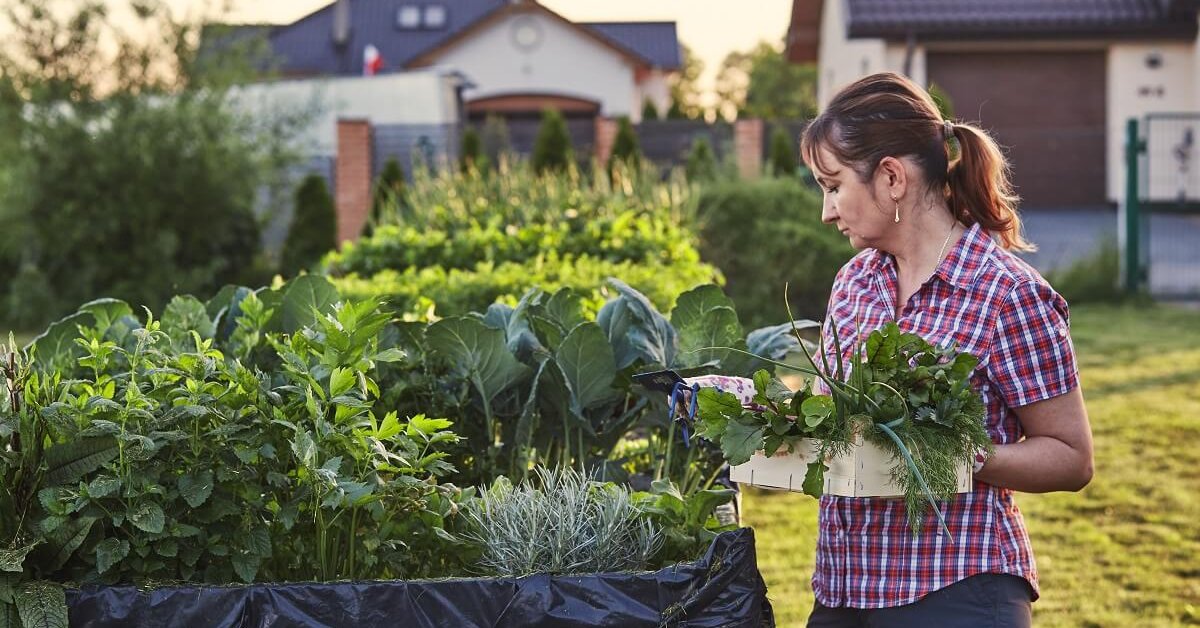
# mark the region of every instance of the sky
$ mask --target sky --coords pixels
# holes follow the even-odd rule
[[[573,21],[675,21],[679,40],[688,46],[705,63],[699,86],[710,96],[715,75],[726,53],[751,49],[760,41],[781,42],[788,26],[792,0],[540,0],[544,6]],[[289,23],[317,9],[330,4],[332,0],[233,0],[229,21],[246,22]],[[206,3],[201,0],[167,0],[174,8],[186,11],[200,10]]]

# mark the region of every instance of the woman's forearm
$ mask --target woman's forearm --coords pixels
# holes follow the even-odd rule
[[[1077,450],[1062,440],[1048,436],[1032,436],[1016,443],[997,446],[993,455],[975,476],[979,480],[990,484],[1023,492],[1040,493],[1059,491],[1078,491],[1090,482],[1093,472],[1091,452]]]

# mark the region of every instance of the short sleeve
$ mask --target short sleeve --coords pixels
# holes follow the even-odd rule
[[[1067,393],[1079,385],[1078,371],[1069,329],[1069,315],[1066,301],[1047,284],[1039,281],[1026,281],[1016,286],[1000,308],[987,366],[987,375],[1008,407],[1020,407]]]

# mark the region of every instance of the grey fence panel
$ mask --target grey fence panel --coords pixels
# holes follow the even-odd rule
[[[452,163],[457,159],[460,131],[456,124],[431,124],[429,125],[377,125],[373,127],[372,145],[373,153],[373,178],[379,176],[389,159],[396,159],[407,177],[411,177],[414,155],[420,155],[425,162],[435,168],[447,163]]]
[[[1139,180],[1142,214],[1142,257],[1147,266],[1147,282],[1150,293],[1157,298],[1191,300],[1200,299],[1200,112],[1148,114],[1142,134],[1144,145]]]
[[[635,128],[643,154],[648,159],[665,167],[681,165],[685,164],[694,142],[702,137],[708,141],[718,160],[732,152],[732,128],[726,124],[710,124],[702,120],[645,120]]]

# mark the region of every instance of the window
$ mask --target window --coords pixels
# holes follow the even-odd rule
[[[447,10],[445,6],[441,5],[428,5],[424,7],[424,27],[430,29],[441,29],[446,26],[447,18]]]
[[[404,30],[414,30],[420,28],[421,22],[421,8],[416,5],[401,5],[397,12],[397,27]]]

